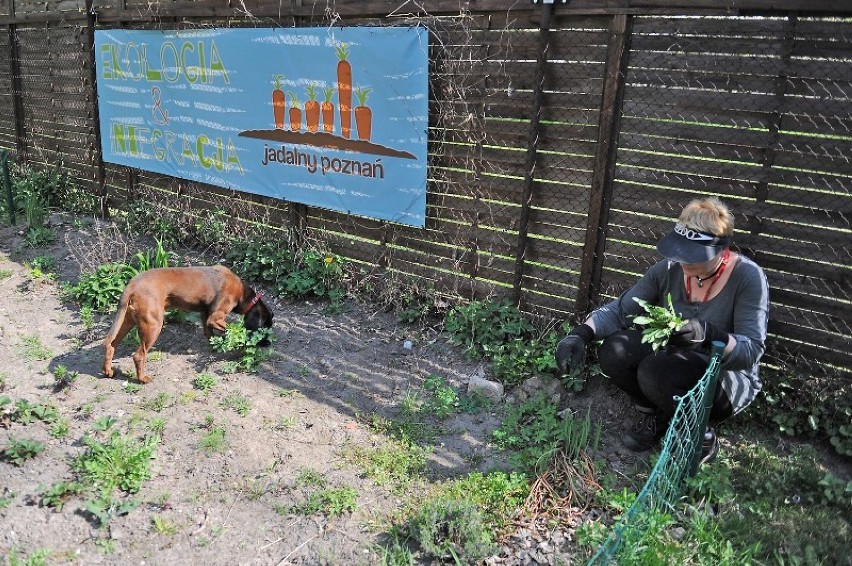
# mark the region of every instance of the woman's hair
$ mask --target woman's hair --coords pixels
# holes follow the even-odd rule
[[[679,222],[692,229],[718,236],[731,236],[734,229],[734,218],[727,206],[717,197],[708,197],[693,200],[684,208],[679,218]]]

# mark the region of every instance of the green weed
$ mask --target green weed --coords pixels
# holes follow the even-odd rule
[[[459,403],[459,396],[455,389],[448,385],[445,379],[439,376],[432,374],[424,382],[423,387],[429,394],[428,399],[422,404],[421,410],[434,415],[439,419],[444,419],[457,410]]]
[[[53,372],[55,389],[60,390],[70,387],[79,376],[78,372],[69,370],[65,365],[57,365]]]
[[[52,551],[48,549],[38,549],[25,558],[18,555],[19,550],[14,547],[12,547],[9,552],[8,558],[9,566],[46,566],[48,557],[52,554]]]
[[[345,513],[354,511],[356,507],[357,495],[357,491],[353,488],[345,486],[336,488],[327,488],[319,490],[310,494],[307,501],[301,504],[292,506],[289,512],[306,515],[310,515],[321,513],[329,517],[337,517]]]
[[[224,408],[233,410],[243,417],[247,416],[251,408],[251,400],[239,392],[233,392],[227,396],[222,400],[221,405]]]
[[[575,459],[599,438],[600,426],[593,432],[588,412],[585,418],[579,419],[569,416],[562,418],[557,414],[557,407],[541,395],[519,404],[507,407],[505,417],[499,428],[493,432],[493,438],[497,446],[504,450],[511,451],[510,460],[518,469],[537,475],[548,467],[553,456],[561,449],[565,451],[569,459]]]
[[[57,512],[61,511],[65,504],[71,496],[78,495],[84,491],[84,485],[75,481],[69,482],[58,482],[40,492],[39,504],[43,506],[52,508]]]
[[[443,561],[452,559],[458,564],[475,564],[492,554],[496,547],[490,531],[484,521],[481,513],[474,504],[466,500],[448,499],[438,499],[428,503],[410,518],[408,524],[408,534],[418,542],[422,550],[428,555]]]
[[[224,336],[211,336],[209,341],[213,351],[229,354],[235,354],[237,358],[226,363],[223,369],[228,373],[239,371],[254,372],[258,370],[261,364],[270,357],[270,349],[259,345],[265,340],[274,341],[274,335],[271,328],[263,328],[251,333],[247,328],[245,328],[243,319],[239,319],[226,325]]]
[[[567,323],[558,328],[540,332],[508,299],[498,301],[477,301],[451,308],[445,317],[444,326],[452,342],[465,348],[469,356],[474,359],[488,359],[491,363],[491,373],[495,378],[508,385],[514,385],[533,375],[543,373],[556,374],[556,367],[553,353],[559,340],[567,331]],[[582,389],[584,380],[574,380],[569,387],[578,391]]]
[[[216,376],[210,373],[205,372],[197,375],[192,382],[194,387],[205,394],[209,394],[216,385],[217,381]]]
[[[377,447],[371,448],[356,446],[344,453],[344,458],[359,468],[367,476],[381,485],[388,484],[398,488],[403,488],[425,471],[429,449],[421,447],[406,439],[392,439]]]
[[[18,439],[10,437],[6,446],[0,453],[0,459],[20,467],[33,458],[45,450],[45,446],[40,442],[28,439]]]
[[[12,421],[18,422],[24,425],[28,425],[37,420],[50,424],[56,422],[60,418],[57,408],[53,405],[41,403],[37,404],[31,403],[25,399],[20,399],[14,403],[14,408],[6,410],[6,416]],[[5,396],[0,398],[0,407],[11,403],[11,399]]]
[[[51,279],[55,278],[56,260],[51,256],[37,256],[30,261],[28,266],[30,275],[33,279]]]
[[[86,500],[85,505],[85,509],[97,519],[100,527],[104,527],[108,525],[112,518],[129,514],[141,504],[138,501],[130,499],[119,500],[103,494],[102,496]]]
[[[174,406],[175,400],[173,396],[167,392],[161,391],[152,399],[148,400],[143,403],[143,408],[157,412],[161,412],[167,408]]]
[[[15,493],[9,491],[8,488],[4,488],[3,493],[0,497],[0,510],[4,509],[10,506],[16,497]]]
[[[50,435],[55,438],[63,438],[67,437],[70,431],[70,421],[64,418],[60,418],[55,422],[51,425],[49,432]]]
[[[178,527],[172,522],[159,515],[152,515],[152,523],[156,532],[161,535],[172,536],[178,533]]]
[[[37,335],[31,335],[22,337],[23,351],[23,355],[27,360],[34,361],[45,361],[50,359],[53,357],[53,353],[45,346]]]
[[[158,436],[150,436],[140,441],[122,436],[118,431],[114,431],[105,442],[101,442],[88,435],[82,439],[87,451],[74,460],[73,468],[88,484],[96,486],[103,498],[109,497],[116,488],[128,493],[136,493],[141,487],[142,483],[150,477],[150,464],[160,440]]]
[[[277,243],[269,242],[248,241],[235,243],[226,255],[227,262],[237,272],[248,279],[265,283],[279,295],[296,298],[314,297],[328,300],[334,304],[340,302],[345,294],[343,261],[340,256],[325,251],[309,248],[294,250]]]
[[[205,435],[200,439],[200,447],[207,452],[223,452],[227,448],[226,429],[222,426],[217,426],[209,429]]]
[[[81,274],[76,284],[65,289],[66,297],[79,303],[82,308],[87,307],[98,313],[109,313],[116,309],[121,295],[128,282],[139,271],[130,265],[123,263],[100,264],[94,272]]]

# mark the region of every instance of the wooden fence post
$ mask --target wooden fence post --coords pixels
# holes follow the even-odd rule
[[[89,52],[90,75],[92,99],[92,119],[94,134],[94,141],[92,149],[93,157],[97,167],[96,192],[100,207],[100,214],[104,219],[109,217],[108,197],[105,182],[106,177],[103,157],[99,113],[97,82],[97,73],[94,34],[95,36],[95,22],[96,16],[93,5],[93,0],[86,0],[87,22],[87,28],[86,47]]]
[[[609,213],[612,199],[618,137],[625,78],[629,54],[629,40],[632,19],[624,13],[613,16],[611,24],[599,122],[598,140],[592,182],[585,243],[582,256],[582,262],[575,311],[578,316],[584,316],[599,296]]]
[[[530,209],[533,191],[536,182],[535,174],[541,114],[543,103],[545,73],[547,64],[550,34],[550,21],[554,7],[554,3],[543,3],[538,46],[538,55],[534,88],[534,96],[532,114],[530,123],[528,145],[524,169],[524,190],[521,202],[521,214],[519,225],[512,298],[514,304],[520,306],[521,301],[522,283],[527,246]]]
[[[19,46],[16,32],[17,24],[9,23],[8,28],[8,34],[10,50],[10,69],[16,144],[16,160],[20,163],[27,162],[27,147],[24,121],[23,98],[19,54]],[[10,18],[15,18],[15,0],[8,0]]]

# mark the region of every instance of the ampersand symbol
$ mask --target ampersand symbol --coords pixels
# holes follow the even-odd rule
[[[152,111],[152,115],[155,123],[159,125],[165,125],[169,123],[169,118],[168,111],[164,111],[161,105],[162,103],[161,92],[159,88],[155,86],[151,90],[151,94],[153,102]]]

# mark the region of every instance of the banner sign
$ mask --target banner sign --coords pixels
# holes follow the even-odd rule
[[[176,31],[126,30],[96,30],[95,41],[102,150],[105,161],[251,193],[419,227],[425,226],[428,110],[428,34],[424,28],[380,27],[323,28],[215,29]]]

